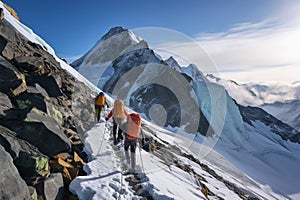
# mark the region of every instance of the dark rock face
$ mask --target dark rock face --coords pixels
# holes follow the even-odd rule
[[[192,83],[193,79],[185,74],[178,71],[169,66],[167,63],[159,59],[151,49],[145,48],[143,49],[137,49],[124,54],[113,61],[111,66],[109,66],[104,74],[106,75],[113,70],[113,72],[104,85],[103,90],[121,99],[129,99],[128,105],[138,112],[143,113],[150,119],[161,126],[165,126],[179,127],[186,124],[185,131],[192,133],[200,132],[201,134],[206,135],[209,131],[209,134],[214,134],[209,129],[209,124],[199,107],[195,98],[191,97],[191,93],[193,92]]]
[[[76,135],[76,144],[70,140],[67,130],[71,130],[76,134],[85,132],[94,125],[94,111],[93,98],[94,92],[90,90],[87,86],[77,80],[61,68],[60,64],[56,61],[54,57],[46,51],[46,48],[37,44],[30,42],[9,25],[6,21],[0,22],[0,143],[0,147],[1,169],[6,169],[0,172],[1,177],[0,184],[0,199],[30,199],[27,185],[35,186],[42,184],[47,180],[51,181],[51,177],[47,179],[51,170],[48,163],[51,158],[59,153],[66,152],[73,155],[74,151],[80,156],[83,149],[82,142],[78,141],[80,137]],[[61,180],[59,187],[63,185]],[[2,173],[8,174],[2,176]]]
[[[105,40],[112,36],[120,33],[124,31],[125,31],[129,30],[122,27],[115,27],[111,29],[110,30],[110,31],[104,35],[104,36],[100,39]]]
[[[156,123],[158,124],[160,123],[159,119],[162,119],[163,123],[165,120],[165,123],[160,125],[165,126],[170,125],[173,127],[179,126],[180,116],[181,116],[180,109],[180,105],[174,93],[167,88],[163,86],[156,84],[148,84],[150,85],[145,85],[133,93],[130,99],[130,107],[134,108],[134,110],[141,113],[145,113],[148,118],[155,120],[157,119]],[[166,112],[166,116],[157,116],[159,111],[155,113],[156,116],[151,117],[150,109],[154,105],[159,105],[163,106],[163,107]],[[160,98],[152,98],[158,96]]]
[[[148,64],[154,64],[163,65],[164,63],[155,56],[153,50],[151,50],[147,48],[143,49],[140,49],[128,52],[129,53],[124,54],[113,61],[112,66],[114,69],[114,73],[111,77],[106,83],[103,89],[111,94],[116,84],[120,79],[120,78],[124,76],[127,72],[136,67],[141,66]],[[137,72],[137,73],[141,73],[142,71],[141,72]]]
[[[0,8],[0,21],[1,23],[4,19],[4,13],[3,8]]]
[[[17,95],[26,90],[26,84],[24,76],[21,75],[21,74],[16,68],[6,61],[0,56],[0,72],[1,70],[0,79],[0,91],[8,94]]]
[[[245,122],[253,126],[252,121],[260,121],[262,122],[271,128],[273,133],[280,135],[283,140],[288,140],[288,139],[292,141],[300,144],[300,133],[288,125],[279,120],[266,112],[262,109],[261,108],[248,106],[246,107],[239,105],[238,104],[243,119]]]
[[[1,157],[0,168],[1,168],[0,173],[0,199],[6,200],[15,199],[25,200],[30,199],[29,191],[24,180],[21,178],[16,167],[14,166],[13,161],[10,155],[6,152],[2,146],[0,146],[0,153]]]
[[[37,148],[33,146],[21,139],[17,139],[17,134],[13,132],[2,126],[0,126],[0,145],[4,147],[5,149],[10,155],[13,158],[15,166],[17,167],[20,174],[23,179],[29,184],[34,181],[35,177],[41,177],[49,175],[50,172],[48,162],[48,157],[40,153]],[[37,164],[40,160],[46,163],[42,166],[38,167]]]

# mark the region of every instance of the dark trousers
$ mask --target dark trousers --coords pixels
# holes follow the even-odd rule
[[[136,140],[125,140],[124,145],[125,152],[126,151],[128,151],[130,147],[130,150],[132,153],[135,153],[136,147],[137,145]]]
[[[123,140],[123,137],[122,132],[123,132],[121,128],[121,125],[117,123],[115,119],[113,119],[113,134],[114,144],[116,144],[122,140]],[[118,136],[117,133],[117,128],[118,130]],[[116,136],[117,134],[117,138]]]
[[[100,119],[100,118],[102,114],[102,110],[104,109],[104,106],[101,106],[95,105],[95,109],[97,120],[98,123]]]

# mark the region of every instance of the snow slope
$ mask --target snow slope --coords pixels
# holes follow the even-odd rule
[[[210,170],[206,170],[200,166],[198,162],[193,162],[186,157],[172,152],[173,146],[181,143],[183,138],[178,137],[174,134],[149,123],[145,122],[145,126],[151,130],[155,130],[157,134],[157,140],[168,142],[168,146],[157,150],[156,154],[147,152],[142,149],[141,156],[137,155],[137,166],[140,172],[139,176],[143,177],[142,188],[149,192],[154,199],[206,199],[201,190],[203,182],[210,191],[209,195],[209,199],[240,199],[237,193],[224,182],[228,181],[250,196],[255,196],[266,199],[286,199],[285,197],[275,194],[267,187],[256,183],[248,177],[241,173],[214,151],[211,151],[208,157],[201,161]],[[128,186],[126,182],[127,175],[121,175],[122,167],[124,160],[124,153],[121,145],[113,147],[110,133],[111,124],[105,128],[105,123],[102,122],[86,133],[85,150],[88,154],[91,160],[85,168],[89,176],[78,177],[71,183],[70,190],[78,195],[82,199],[119,199],[139,199],[132,187]],[[189,167],[194,173],[188,172],[172,163],[167,166],[167,162],[169,158],[177,160],[176,162]],[[201,148],[199,144],[194,142],[193,149]],[[161,157],[157,156],[159,153],[169,155]],[[192,153],[189,149],[185,150],[176,150]],[[194,177],[200,176],[202,181]],[[144,167],[144,175],[142,167]],[[197,160],[199,155],[196,155]]]

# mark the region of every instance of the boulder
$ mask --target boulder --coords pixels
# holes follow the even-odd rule
[[[25,91],[26,89],[26,85],[25,76],[24,76],[13,66],[2,57],[0,55],[0,72],[1,70],[0,79],[0,92],[3,92],[7,94],[11,94],[15,96]]]
[[[28,186],[28,187],[30,194],[31,200],[38,200],[36,189],[32,186]]]
[[[12,108],[12,104],[9,98],[6,94],[0,92],[0,115],[4,115],[4,111],[5,111]]]
[[[16,199],[25,200],[30,199],[30,195],[29,190],[25,182],[20,176],[17,169],[13,164],[13,160],[9,154],[4,149],[0,144],[0,153],[1,157],[0,168],[0,199],[5,200]]]
[[[2,56],[8,60],[12,60],[14,58],[15,54],[16,53],[12,44],[11,43],[7,43],[7,44],[2,51]]]
[[[59,86],[56,80],[52,75],[43,74],[41,75],[34,75],[26,76],[26,81],[29,86],[34,86],[35,88],[35,84],[39,84],[47,93],[48,96],[51,97],[57,97],[62,96],[62,94]]]
[[[54,119],[50,117],[45,113],[40,110],[33,108],[27,115],[24,121],[23,125],[23,129],[18,131],[18,137],[23,139],[27,141],[38,148],[41,152],[50,157],[51,157],[61,152],[65,152],[69,150],[71,146],[66,136],[60,126]],[[44,142],[48,142],[46,146]]]
[[[0,35],[0,51],[1,53],[4,49],[7,43],[7,41],[4,37]]]
[[[37,148],[22,140],[17,138],[17,134],[0,125],[0,143],[10,155],[13,158],[15,166],[16,166],[22,178],[29,184],[30,184],[39,177],[45,177],[50,174],[49,161],[48,157],[39,152]]]
[[[21,71],[30,72],[36,72],[42,70],[44,68],[44,64],[43,60],[40,59],[42,58],[30,56],[17,56],[19,57],[15,57],[13,60],[14,65]]]
[[[23,109],[11,109],[5,112],[7,116],[0,116],[0,124],[17,133],[17,137],[28,142],[32,145],[38,148],[41,153],[50,157],[59,153],[69,151],[71,145],[67,137],[63,132],[61,125],[57,123],[54,119],[49,116],[44,112],[32,106],[28,106]]]
[[[44,185],[44,191],[45,199],[48,200],[63,200],[64,198],[64,191],[63,178],[61,173],[54,173],[50,175],[50,177],[45,180]]]

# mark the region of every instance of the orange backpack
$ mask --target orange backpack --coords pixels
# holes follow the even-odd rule
[[[127,135],[128,135],[127,139],[129,140],[133,140],[138,138],[141,130],[141,118],[140,114],[134,113],[132,113],[128,115],[127,120],[128,125],[127,130]]]
[[[124,114],[124,105],[122,101],[123,100],[118,99],[114,101],[113,116],[116,118],[123,118]]]
[[[103,95],[98,95],[96,102],[96,105],[100,106],[104,106],[105,104],[105,96]]]

